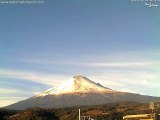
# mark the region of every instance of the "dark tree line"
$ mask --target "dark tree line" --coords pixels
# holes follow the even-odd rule
[[[122,120],[123,116],[131,114],[139,114],[150,113],[150,111],[148,108],[148,104],[137,103],[129,102],[119,102],[121,103],[108,104],[92,106],[84,106],[78,107],[62,108],[52,109],[36,108],[32,108],[24,110],[18,111],[10,110],[0,109],[0,120],[78,120],[78,110],[80,107],[81,111],[81,114],[84,115],[89,115],[95,120]],[[98,114],[92,114],[92,111],[100,111],[100,113]],[[160,110],[156,111],[160,113]]]

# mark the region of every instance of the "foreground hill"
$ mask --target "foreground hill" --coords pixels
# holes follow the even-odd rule
[[[144,103],[149,102],[151,101],[156,102],[160,101],[160,98],[157,97],[147,96],[137,94],[129,93],[118,91],[113,90],[109,88],[105,87],[98,83],[96,83],[83,76],[75,76],[67,81],[67,82],[60,86],[51,88],[47,90],[42,93],[35,96],[26,100],[24,100],[6,107],[4,108],[9,109],[21,110],[32,107],[52,108],[70,107],[75,106],[97,105],[108,103],[112,103],[116,102],[127,101],[139,102]]]
[[[78,110],[80,107],[81,111],[81,115],[89,115],[95,120],[103,120],[101,119],[108,120],[122,120],[122,119],[124,115],[135,114],[144,114],[150,113],[150,110],[148,108],[148,104],[132,102],[121,102],[117,103],[113,103],[101,105],[91,106],[81,106],[77,107],[61,108],[54,109],[38,108],[32,108],[24,110],[18,111],[13,111],[1,109],[0,112],[1,120],[78,120]],[[160,110],[156,112],[159,112],[160,114]]]

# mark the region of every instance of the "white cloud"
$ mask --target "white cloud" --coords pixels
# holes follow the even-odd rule
[[[22,92],[21,91],[16,89],[12,89],[0,88],[0,95],[6,94],[4,95],[9,94],[14,94]]]
[[[106,87],[108,87],[112,89],[121,91],[130,92],[136,93],[145,94],[156,96],[160,96],[160,93],[157,91],[160,91],[160,82],[159,80],[160,76],[158,71],[152,71],[154,72],[148,71],[149,72],[143,71],[132,71],[114,70],[110,71],[106,70],[97,70],[99,71],[95,71],[94,74],[88,74],[88,76],[85,76],[92,80],[100,83]],[[59,75],[47,74],[34,72],[13,70],[0,70],[0,77],[13,78],[19,79],[23,79],[31,81],[48,85],[53,86],[59,85],[64,81],[65,81],[72,76]],[[10,97],[6,98],[4,97],[2,98],[1,96],[0,101],[1,102],[0,107],[5,106],[19,101],[24,99],[26,98],[16,97]],[[4,95],[2,94],[8,95],[14,93],[12,94],[17,94],[22,91],[20,91],[15,89],[11,89],[1,88],[0,90],[0,94]],[[34,95],[38,94],[40,90],[38,89],[34,91],[33,90],[31,94]]]
[[[149,51],[144,51],[146,52],[140,51],[124,51],[117,53],[112,53],[104,55],[92,55],[85,57],[84,58],[82,54],[80,57],[79,59],[79,57],[71,59],[66,59],[68,60],[63,61],[63,59],[59,60],[55,60],[51,58],[50,59],[38,58],[30,58],[18,59],[15,61],[19,62],[26,63],[44,65],[55,65],[71,67],[77,68],[84,68],[82,67],[89,68],[95,68],[99,69],[104,68],[102,69],[113,68],[146,68],[156,68],[159,66],[160,68],[160,63],[159,58],[160,60],[159,53],[160,50],[151,50]]]
[[[1,102],[0,107],[2,107],[15,103],[19,101],[20,100],[0,100],[0,104]]]
[[[3,107],[17,102],[28,98],[22,97],[1,97],[0,100],[0,107]]]
[[[152,65],[154,63],[146,62],[112,62],[114,63],[108,62],[109,63],[105,62],[107,63],[103,62],[99,63],[101,62],[97,63],[99,62],[95,63],[92,63],[88,64],[89,66],[102,67],[144,67]]]
[[[9,82],[12,83],[12,78],[22,80],[22,84],[24,79],[25,80],[26,80],[35,82],[40,83],[51,86],[56,85],[58,85],[62,83],[63,81],[68,79],[68,77],[66,76],[60,76],[56,75],[46,74],[39,73],[26,71],[10,70],[0,70],[0,79],[3,78],[11,78]],[[35,91],[41,91],[41,92],[43,91],[38,88],[40,87],[36,88],[35,86],[34,90],[25,91],[23,90],[19,90],[19,89],[12,86],[12,88],[4,88],[2,83],[1,85],[3,88],[0,88],[0,107],[3,107],[17,102],[23,100],[27,98],[28,97],[20,97],[23,93],[23,96],[31,96],[40,93]],[[18,97],[13,97],[15,96],[20,96]],[[29,93],[30,92],[32,93]]]
[[[19,79],[23,79],[35,82],[44,84],[48,85],[52,86],[50,85],[55,85],[61,83],[65,80],[69,78],[66,76],[60,75],[62,76],[48,74],[40,73],[25,71],[9,70],[0,70],[0,77],[11,78]]]
[[[94,81],[98,82],[107,87],[118,90],[127,89],[128,89],[130,93],[131,89],[128,88],[136,87],[137,86],[142,87],[148,91],[150,90],[148,89],[159,89],[160,87],[160,83],[159,79],[160,77],[159,72],[154,72],[136,71],[121,71],[123,70],[118,71],[112,70],[114,71],[108,71],[103,70],[96,72],[93,74],[88,74],[88,76],[87,77]],[[45,84],[51,86],[55,86],[59,85],[64,81],[65,81],[72,76],[57,75],[47,74],[46,74],[31,72],[22,71],[8,70],[0,70],[0,77],[13,78],[19,79],[23,79],[39,83]],[[19,91],[15,91],[5,90],[9,93],[10,92],[17,92]],[[0,88],[0,92],[4,91],[4,88],[2,91]],[[139,93],[141,92],[140,90]],[[40,89],[39,91],[41,91]]]
[[[106,72],[105,74],[104,70],[101,74],[90,75],[89,77],[94,80],[101,83],[105,86],[113,89],[118,90],[130,92],[134,92],[142,94],[146,94],[146,93],[150,95],[160,96],[157,92],[153,93],[153,91],[155,91],[160,90],[160,82],[159,80],[160,76],[158,72],[151,72],[137,71],[123,72],[121,71],[117,72],[111,71],[113,72]]]
[[[154,61],[147,61],[133,62],[135,61],[129,62],[125,61],[124,63],[124,61],[118,62],[114,61],[116,62],[105,61],[107,62],[103,61],[105,62],[97,61],[95,59],[95,63],[94,60],[86,60],[90,62],[78,61],[57,61],[43,60],[29,59],[31,60],[24,59],[26,60],[19,60],[19,61],[28,63],[37,64],[52,65],[65,65],[74,66],[89,67],[100,67],[98,68],[107,67],[146,67],[156,65],[160,65],[160,62]]]

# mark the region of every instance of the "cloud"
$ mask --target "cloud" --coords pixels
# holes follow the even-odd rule
[[[68,76],[60,75],[49,74],[33,72],[29,71],[12,70],[8,70],[0,69],[0,79],[5,78],[10,78],[10,80],[9,82],[11,83],[15,81],[10,81],[13,79],[23,80],[22,81],[23,84],[24,80],[25,80],[29,81],[43,84],[51,87],[52,86],[58,85],[69,78]],[[2,82],[0,90],[0,107],[1,107],[12,104],[25,99],[32,96],[37,94],[40,90],[42,93],[42,89],[36,87],[31,90],[26,91],[20,88],[15,88],[15,86],[12,86],[12,88],[7,88],[10,87],[11,87],[12,84],[11,84],[5,88],[3,82]],[[25,97],[20,97],[22,96],[27,96]],[[7,96],[9,97],[6,97]],[[18,97],[15,97],[16,96]]]
[[[99,67],[144,67],[153,65],[153,63],[149,62],[118,62],[120,63],[116,62],[111,63],[109,62],[98,62],[96,63],[88,63],[88,66]]]
[[[142,93],[141,92],[140,88],[144,88],[146,91],[147,94],[151,88],[153,90],[160,88],[160,82],[159,80],[160,76],[158,71],[140,71],[134,70],[130,71],[118,70],[114,70],[110,71],[105,69],[103,70],[97,70],[93,72],[95,73],[89,73],[88,72],[87,77],[94,81],[101,83],[103,85],[112,89],[119,90],[128,90],[128,92],[132,91],[135,92],[135,90],[130,88],[136,87],[138,88],[137,91],[138,93]],[[0,77],[10,78],[23,79],[39,83],[44,84],[50,86],[55,86],[60,85],[64,81],[73,76],[62,75],[58,75],[48,74],[33,72],[26,71],[8,70],[0,70]],[[17,91],[8,91],[8,93],[11,92],[19,92]],[[33,91],[33,92],[40,91],[42,90],[35,90],[37,91]],[[1,90],[0,90],[1,93],[3,91]],[[142,94],[145,94],[145,90],[144,93]]]
[[[60,76],[58,75],[49,74],[39,73],[26,71],[10,70],[0,70],[0,77],[11,78],[19,79],[23,79],[39,83],[49,85],[49,86],[58,84],[62,82],[64,80],[68,79],[69,77],[61,75]]]
[[[80,61],[55,61],[45,60],[29,59],[28,60],[26,59],[24,60],[18,60],[21,62],[33,64],[49,65],[64,65],[68,66],[83,67],[90,67],[99,68],[114,67],[147,67],[151,66],[160,65],[160,62],[154,61],[138,61],[134,62],[136,61],[129,62],[125,61],[117,62],[118,61],[113,62],[107,61],[107,60],[103,62],[99,61],[96,61],[96,59],[94,63],[94,60],[87,60],[85,60],[90,62]]]
[[[0,107],[3,107],[17,102],[28,98],[24,97],[1,97],[0,100],[0,104],[1,102]]]
[[[118,71],[114,71],[108,72],[102,71],[104,72],[93,75],[89,75],[89,76],[91,79],[101,83],[102,84],[107,87],[117,90],[129,92],[144,94],[158,96],[160,96],[160,94],[156,91],[159,90],[160,90],[160,83],[159,79],[160,77],[159,72],[154,72],[136,71]]]
[[[61,60],[59,60],[52,58],[36,58],[32,57],[28,58],[18,58],[14,61],[25,63],[43,65],[56,65],[62,66],[81,67],[87,67],[92,68],[90,67],[97,68],[101,68],[114,67],[112,68],[119,67],[119,68],[126,67],[132,67],[136,68],[141,67],[145,68],[147,67],[160,66],[160,62],[159,61],[160,57],[159,56],[159,52],[160,50],[150,50],[146,51],[122,51],[118,53],[112,53],[104,55],[91,55],[88,57],[82,55],[75,58],[70,59],[70,58],[63,60],[61,57]]]
[[[138,84],[149,87],[152,87],[150,86],[152,82],[153,83],[154,83],[155,86],[153,87],[157,86],[157,83],[154,82],[159,80],[155,78],[159,78],[160,77],[158,73],[148,72],[141,71],[141,72],[139,71],[135,72],[137,71],[123,72],[117,72],[111,71],[113,72],[108,72],[94,75],[92,77],[96,78],[97,79],[101,79],[102,81],[104,80],[108,80],[114,82],[118,83],[116,84],[121,83],[124,85],[125,84],[129,84],[136,85]],[[119,81],[117,82],[119,83],[116,82]]]
[[[108,87],[115,90],[142,94],[147,95],[160,96],[159,87],[160,89],[160,84],[159,77],[160,79],[159,71],[149,71],[141,70],[143,71],[132,70],[124,71],[123,69],[117,70],[107,70],[105,69],[101,70],[97,70],[97,69],[91,73],[87,73],[87,77],[93,81],[101,83],[103,86]],[[23,83],[23,79],[35,82],[45,84],[43,85],[54,86],[59,85],[72,76],[62,75],[58,75],[41,73],[28,71],[12,70],[8,70],[0,69],[0,77],[22,79]],[[20,97],[20,93],[24,91],[17,90],[15,87],[14,89],[0,88],[0,93],[2,96],[0,99],[1,104],[0,107],[4,106],[17,102],[21,100],[26,99],[25,97]],[[25,94],[29,96],[35,95],[42,91],[42,90],[35,88],[35,89],[31,91],[29,91],[33,93],[27,94],[29,93]],[[9,95],[12,94],[12,96],[17,96],[19,93],[19,97],[12,97]],[[4,97],[6,96],[10,96],[11,97]]]
[[[39,90],[35,88],[36,89],[32,89],[24,90],[22,87],[22,89],[12,86],[12,88],[8,88],[11,86],[7,86],[7,88],[4,88],[3,83],[2,86],[1,84],[2,88],[0,88],[0,107],[2,107],[15,103],[20,101],[31,97],[41,92],[34,92]]]
[[[16,89],[12,89],[0,88],[0,95],[6,94],[4,95],[9,94],[14,94],[22,92],[21,91]]]
[[[19,101],[20,100],[16,100],[10,99],[12,100],[0,100],[0,104],[1,102],[0,107],[2,107],[15,103]]]

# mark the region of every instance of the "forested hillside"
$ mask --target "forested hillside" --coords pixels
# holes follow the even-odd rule
[[[49,109],[35,108],[31,108],[21,111],[16,111],[1,109],[0,111],[0,115],[1,119],[0,120],[78,120],[78,110],[80,107],[81,111],[81,115],[88,115],[95,120],[122,120],[123,116],[126,115],[131,114],[150,113],[150,111],[148,108],[148,104],[137,103],[129,102],[119,102],[121,103],[108,104],[93,106],[87,106],[73,107],[67,108]],[[160,109],[159,111],[156,112],[160,112]]]

